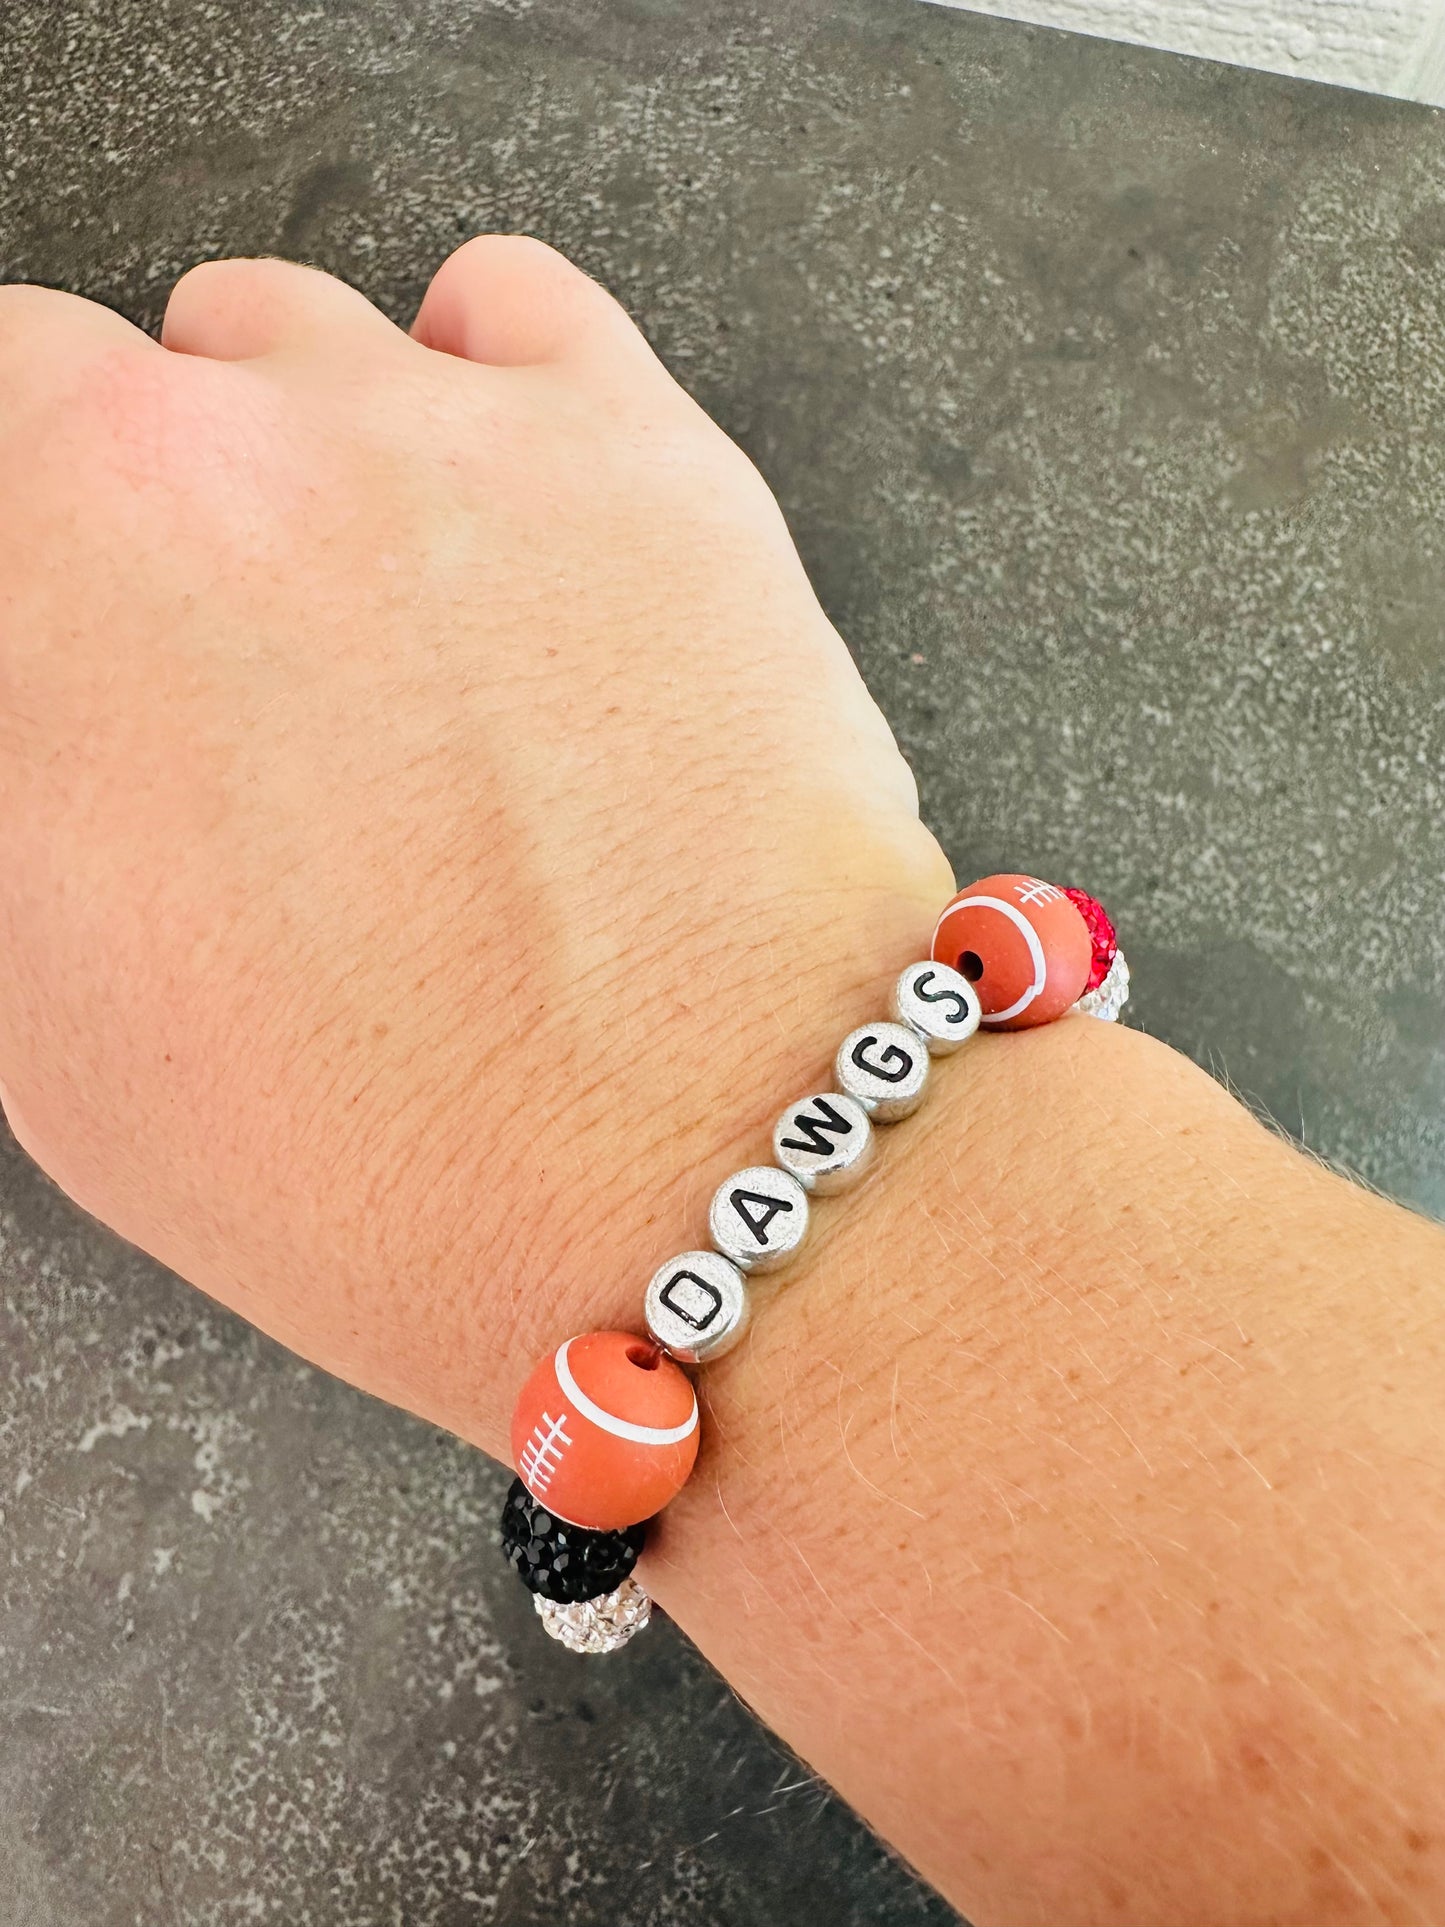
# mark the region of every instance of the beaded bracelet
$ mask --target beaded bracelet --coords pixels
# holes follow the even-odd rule
[[[938,919],[928,959],[908,966],[894,984],[890,1020],[863,1026],[845,1037],[834,1060],[835,1089],[803,1098],[782,1111],[772,1135],[773,1162],[737,1171],[717,1188],[707,1217],[711,1248],[686,1251],[658,1268],[644,1294],[646,1337],[608,1330],[571,1338],[539,1363],[520,1392],[510,1430],[517,1477],[509,1490],[501,1518],[502,1549],[529,1590],[547,1631],[575,1652],[617,1651],[648,1623],[652,1601],[631,1574],[651,1520],[681,1488],[692,1470],[700,1441],[696,1390],[683,1368],[722,1357],[741,1338],[749,1317],[748,1279],[786,1264],[807,1235],[811,1199],[844,1190],[862,1176],[873,1158],[875,1125],[897,1121],[918,1108],[927,1088],[932,1058],[953,1052],[980,1028],[1027,1028],[1075,1012],[1113,1022],[1128,997],[1129,973],[1110,920],[1093,897],[1028,876],[999,873],[955,895]]]

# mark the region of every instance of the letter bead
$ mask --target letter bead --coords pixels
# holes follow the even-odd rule
[[[948,1055],[975,1033],[981,1020],[981,1005],[977,994],[963,975],[946,965],[926,960],[910,965],[899,977],[893,990],[892,1013],[896,1020],[917,1032],[923,1038],[930,1056]]]
[[[745,1283],[739,1268],[715,1251],[699,1250],[680,1254],[658,1269],[647,1288],[644,1313],[650,1335],[669,1355],[686,1363],[705,1363],[721,1357],[739,1341],[747,1325],[749,1310]]]
[[[830,1195],[848,1188],[865,1174],[872,1161],[875,1139],[868,1113],[856,1099],[839,1092],[812,1095],[789,1106],[779,1118],[772,1137],[775,1160],[811,1194]]]
[[[807,1195],[796,1177],[774,1166],[746,1167],[723,1182],[714,1194],[709,1211],[709,1233],[718,1251],[744,1271],[768,1272],[788,1261],[801,1245],[807,1231],[809,1211]]]
[[[896,1121],[912,1113],[922,1101],[929,1077],[929,1054],[926,1046],[914,1028],[895,1022],[881,1022],[852,1031],[842,1042],[835,1061],[835,1073],[840,1089],[859,1103],[875,1123]]]

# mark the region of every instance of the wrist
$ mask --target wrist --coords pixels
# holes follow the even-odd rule
[[[679,930],[677,910],[632,933],[620,974],[600,977],[590,1001],[597,1034],[581,1042],[556,1035],[548,1024],[549,981],[584,964],[565,955],[548,963],[510,1003],[508,1077],[517,1080],[515,1033],[525,1038],[537,1100],[498,1105],[483,1097],[488,1078],[482,1048],[459,1054],[467,1070],[439,1106],[433,1131],[439,1151],[422,1181],[413,1167],[395,1207],[413,1271],[440,1304],[420,1370],[397,1398],[503,1459],[512,1404],[529,1367],[562,1333],[589,1328],[636,1328],[645,1281],[667,1254],[706,1241],[706,1210],[714,1185],[731,1169],[764,1156],[780,1093],[825,1084],[836,1030],[878,1015],[880,987],[921,954],[953,880],[934,840],[911,818],[900,836],[853,836],[848,856],[817,863],[815,886],[720,917],[706,904],[692,927]],[[646,987],[654,974],[675,984],[680,946],[690,953],[683,977],[694,991],[651,1006]],[[480,1191],[493,1209],[469,1211],[468,1199]],[[595,1071],[602,1061],[623,1067],[604,1080]],[[499,1197],[509,1201],[500,1231],[494,1207]]]
[[[963,1054],[935,1065],[927,1103],[886,1134],[873,1168],[847,1196],[846,1209],[818,1214],[817,1229],[795,1268],[755,1284],[756,1314],[742,1343],[703,1375],[711,1421],[697,1479],[664,1516],[678,1526],[719,1487],[731,1517],[756,1502],[774,1510],[777,1492],[772,1452],[780,1411],[791,1425],[816,1427],[841,1395],[887,1413],[893,1377],[936,1349],[938,1368],[968,1381],[968,1398],[987,1400],[989,1378],[1017,1379],[1037,1345],[1032,1313],[1041,1302],[1092,1321],[1126,1314],[1125,1298],[1141,1272],[1132,1252],[1118,1250],[1120,1220],[1138,1214],[1159,1230],[1152,1170],[1137,1157],[1142,1126],[1173,1173],[1180,1143],[1199,1142],[1203,1156],[1216,1129],[1231,1137],[1230,1164],[1239,1165],[1238,1133],[1264,1156],[1297,1166],[1301,1161],[1184,1057],[1144,1033],[1077,1017],[1009,1036],[980,1032]],[[827,1453],[789,1468],[789,1504],[808,1511],[849,1461],[841,1418]],[[947,1293],[947,1322],[939,1326],[939,1287]]]

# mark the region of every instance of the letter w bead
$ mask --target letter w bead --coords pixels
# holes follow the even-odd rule
[[[779,1147],[802,1152],[810,1151],[820,1157],[828,1157],[835,1147],[828,1135],[839,1138],[850,1136],[856,1128],[855,1123],[825,1095],[809,1100],[822,1115],[814,1118],[804,1107],[796,1107],[790,1114],[791,1128],[798,1133],[798,1137],[785,1136],[778,1139]]]
[[[828,1195],[845,1189],[860,1178],[870,1166],[874,1149],[874,1136],[867,1110],[853,1097],[837,1091],[806,1097],[789,1106],[775,1122],[772,1145],[777,1163],[788,1172],[811,1194]]]

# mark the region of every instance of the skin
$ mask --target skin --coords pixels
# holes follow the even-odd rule
[[[536,1358],[569,1332],[636,1323],[642,1284],[660,1258],[696,1239],[713,1184],[760,1153],[781,1102],[820,1083],[833,1046],[926,942],[953,880],[887,729],[812,595],[769,491],[598,288],[538,243],[489,236],[442,266],[409,338],[339,282],[277,261],[207,264],[177,284],[159,346],[97,306],[39,289],[0,289],[0,1073],[6,1117],[22,1145],[80,1205],[309,1359],[503,1456],[512,1397]],[[749,1340],[703,1376],[704,1454],[644,1555],[647,1584],[744,1697],[977,1922],[1438,1922],[1445,1914],[1445,1562],[1441,1558],[1445,1236],[1292,1152],[1189,1063],[1145,1036],[1075,1018],[947,1059],[924,1110],[889,1133],[875,1174],[829,1210],[787,1286],[761,1285]]]

